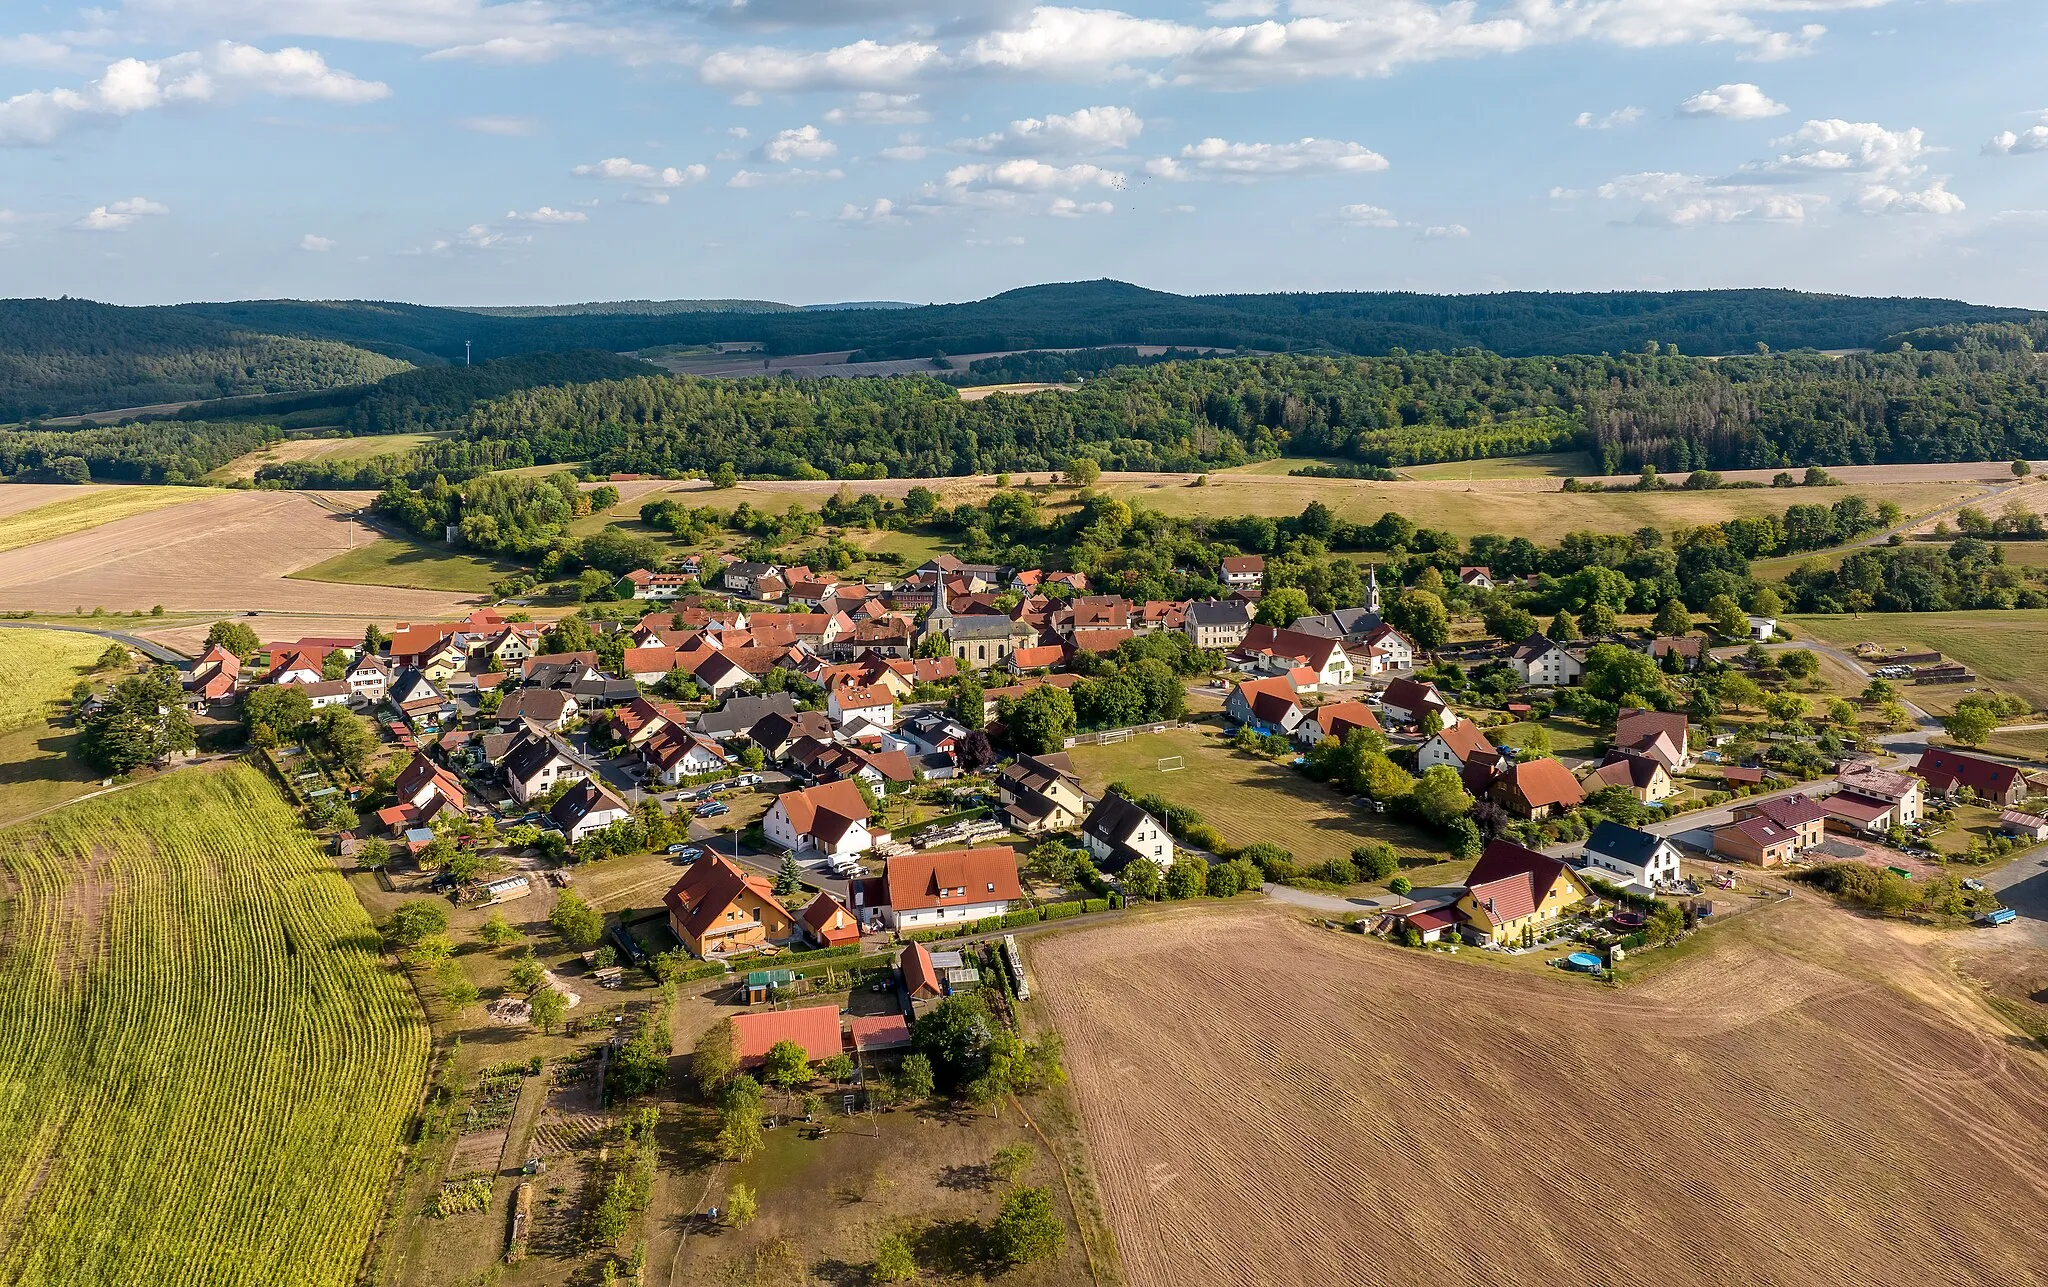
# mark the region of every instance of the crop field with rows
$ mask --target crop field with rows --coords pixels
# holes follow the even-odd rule
[[[403,979],[383,964],[371,921],[271,784],[253,769],[183,770],[0,833],[0,1284],[347,1284],[357,1279],[425,1073],[429,1030]]]

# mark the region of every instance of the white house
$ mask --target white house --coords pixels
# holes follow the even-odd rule
[[[1165,826],[1147,812],[1114,790],[1104,796],[1090,813],[1082,828],[1083,843],[1098,864],[1108,864],[1113,870],[1140,858],[1156,863],[1162,873],[1172,866],[1174,859],[1173,843]]]
[[[875,843],[869,827],[869,811],[854,781],[842,780],[780,794],[763,819],[764,836],[773,844],[796,854],[817,853],[829,858],[848,857],[868,851]]]
[[[643,745],[641,755],[652,776],[664,785],[675,786],[689,777],[715,772],[728,767],[730,761],[717,741],[671,726],[666,727]]]
[[[1584,663],[1578,658],[1540,633],[1530,636],[1506,658],[1524,684],[1554,687],[1576,685],[1584,671]]]
[[[1446,726],[1422,744],[1417,753],[1417,770],[1421,772],[1440,765],[1462,772],[1467,761],[1475,754],[1493,755],[1497,750],[1472,721],[1463,720]]]
[[[1390,682],[1379,698],[1384,722],[1394,724],[1418,724],[1426,713],[1435,712],[1447,728],[1458,721],[1458,716],[1431,683],[1405,678],[1398,678]]]
[[[1753,641],[1768,642],[1775,636],[1778,624],[1776,618],[1755,616],[1747,616],[1748,635]]]
[[[586,779],[569,788],[550,812],[549,817],[573,845],[588,836],[630,817],[630,810],[625,803],[596,781]]]
[[[1002,915],[1023,899],[1014,849],[1004,846],[907,854],[889,858],[883,875],[852,882],[853,910],[864,919],[878,916],[886,926],[908,931],[952,924],[965,926],[983,918]]]
[[[580,781],[590,777],[588,768],[572,755],[566,745],[549,735],[535,734],[527,737],[505,757],[504,766],[508,787],[514,798],[523,803],[550,790],[560,781]]]
[[[374,705],[384,699],[392,681],[393,672],[390,663],[376,656],[366,655],[357,660],[348,670],[346,678],[353,694],[363,702]]]
[[[354,696],[351,686],[346,680],[322,680],[300,685],[301,691],[305,693],[314,710],[329,706],[347,706]]]
[[[1586,843],[1584,858],[1588,865],[1625,877],[1627,882],[1639,883],[1654,890],[1680,879],[1680,852],[1671,841],[1649,832],[1610,821],[1602,821],[1594,830]]]
[[[881,728],[893,728],[896,720],[894,696],[882,685],[862,686],[838,684],[827,693],[827,713],[835,725],[844,725],[857,717]]]

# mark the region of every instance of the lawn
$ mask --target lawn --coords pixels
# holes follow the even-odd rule
[[[11,885],[0,966],[0,1083],[9,1087],[0,1116],[0,1226],[11,1234],[0,1257],[0,1281],[60,1283],[356,1283],[419,1095],[428,1060],[427,1028],[409,988],[384,964],[368,917],[271,784],[251,768],[187,769],[0,833],[0,863]]]
[[[403,538],[383,537],[290,574],[290,579],[476,594],[488,594],[493,584],[516,573],[532,573],[532,569],[518,563],[432,547]]]
[[[108,641],[96,636],[68,631],[6,628],[0,630],[0,733],[41,723],[50,716],[52,705],[67,696],[79,679],[90,672],[93,665],[108,646]]]
[[[1309,865],[1348,855],[1354,847],[1372,840],[1385,840],[1410,859],[1441,859],[1447,853],[1435,837],[1351,807],[1335,790],[1314,782],[1283,763],[1228,749],[1217,728],[1202,726],[1136,737],[1110,746],[1076,746],[1070,754],[1090,793],[1100,793],[1111,781],[1123,781],[1134,789],[1195,809],[1235,847],[1261,840],[1274,842],[1293,853],[1298,863]],[[1180,755],[1186,767],[1176,771],[1159,771],[1160,758]]]
[[[45,542],[122,519],[218,494],[216,489],[178,486],[121,486],[96,490],[0,517],[0,552]]]
[[[1589,756],[1606,742],[1608,734],[1578,720],[1560,716],[1554,716],[1540,721],[1524,722],[1482,730],[1495,745],[1503,745],[1503,737],[1520,744],[1513,735],[1532,728],[1540,728],[1547,734],[1551,754],[1566,756]]]
[[[101,779],[72,754],[78,733],[37,723],[0,733],[0,827],[15,822],[48,808],[68,802],[98,787]]]
[[[1927,613],[1875,613],[1858,616],[1796,616],[1786,621],[1797,632],[1850,651],[1863,641],[1915,650],[1934,649],[1969,666],[1988,683],[2025,699],[2037,710],[2048,706],[2048,669],[2041,664],[2042,644],[2048,637],[2048,609]],[[1922,706],[1951,708],[1969,685],[1936,687],[1901,684],[1901,695]]]

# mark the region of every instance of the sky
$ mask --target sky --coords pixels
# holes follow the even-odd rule
[[[2037,0],[1222,0],[1090,8],[996,0],[122,0],[92,9],[0,0],[0,295],[81,295],[119,303],[282,297],[391,299],[445,305],[685,298],[959,301],[1040,282],[1110,277],[1175,292],[1386,289],[1446,292],[1779,286],[1846,293],[1935,295],[2048,309],[2048,7]]]

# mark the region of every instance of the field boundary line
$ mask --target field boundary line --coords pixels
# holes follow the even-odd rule
[[[1009,1100],[1058,1166],[1063,1188],[1068,1195],[1070,1207],[1074,1212],[1076,1226],[1088,1265],[1091,1281],[1101,1287],[1102,1280],[1096,1261],[1092,1240],[1088,1237],[1081,1214],[1082,1208],[1074,1189],[1067,1159],[1057,1150],[1018,1097],[1011,1092]],[[1102,1228],[1114,1239],[1113,1231],[1109,1231],[1105,1217]]]

